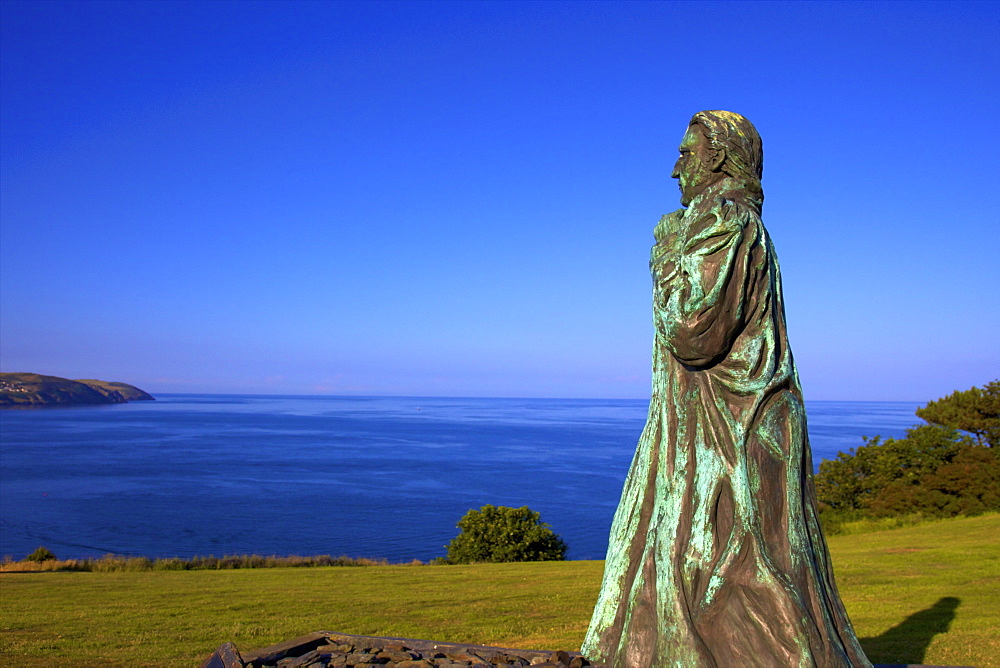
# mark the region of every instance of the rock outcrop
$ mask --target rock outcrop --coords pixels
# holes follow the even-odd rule
[[[231,643],[226,642],[201,664],[201,668],[323,668],[349,666],[355,668],[495,668],[508,666],[542,668],[581,668],[592,665],[577,652],[525,650],[411,639],[352,635],[320,631],[265,648],[242,653]]]

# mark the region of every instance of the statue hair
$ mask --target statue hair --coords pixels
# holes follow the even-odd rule
[[[710,110],[696,113],[688,124],[701,126],[714,149],[725,149],[726,157],[721,169],[738,183],[760,205],[763,201],[763,193],[761,182],[763,167],[762,141],[756,129],[749,120],[736,113],[722,110]]]

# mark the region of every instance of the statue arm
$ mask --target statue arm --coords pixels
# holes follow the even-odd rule
[[[743,326],[748,278],[750,241],[745,238],[752,230],[730,204],[722,204],[720,208],[704,214],[692,227],[694,231],[684,242],[669,274],[658,278],[655,291],[654,312],[658,338],[674,357],[687,366],[702,368],[715,364],[728,352]]]

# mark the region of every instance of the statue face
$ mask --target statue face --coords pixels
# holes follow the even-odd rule
[[[719,169],[721,165],[717,151],[713,149],[710,142],[699,125],[693,125],[688,128],[679,147],[680,156],[675,164],[671,177],[679,180],[682,206],[688,206],[692,200],[709,186],[721,180],[725,174]]]

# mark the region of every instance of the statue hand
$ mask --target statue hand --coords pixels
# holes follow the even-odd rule
[[[671,213],[663,215],[654,229],[654,236],[659,243],[672,233],[676,233],[681,228],[681,220],[686,210],[680,209]]]

